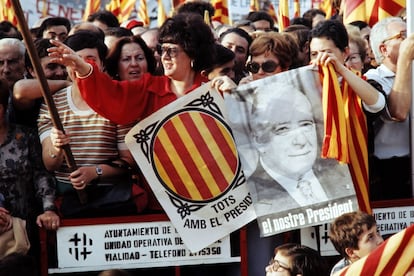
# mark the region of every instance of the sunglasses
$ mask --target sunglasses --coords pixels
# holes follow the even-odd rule
[[[177,47],[167,47],[159,45],[158,44],[156,49],[159,55],[162,56],[164,53],[171,58],[175,58],[181,50]]]
[[[274,72],[279,65],[279,64],[273,61],[267,61],[261,64],[260,64],[256,62],[249,62],[247,65],[247,70],[252,73],[255,74],[259,72],[259,71],[261,67],[263,71],[267,73],[271,73]]]

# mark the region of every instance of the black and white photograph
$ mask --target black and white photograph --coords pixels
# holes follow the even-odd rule
[[[323,122],[321,89],[317,74],[311,65],[300,69],[293,70],[250,83],[239,87],[236,92],[226,98],[226,105],[229,123],[232,127],[235,138],[241,158],[242,166],[246,176],[249,189],[251,193],[259,223],[263,235],[275,233],[320,223],[321,219],[332,219],[338,215],[342,209],[357,210],[358,206],[355,199],[355,193],[348,167],[335,160],[321,158],[321,147],[323,136]],[[270,232],[265,230],[260,221],[270,221],[273,226]],[[290,215],[297,215],[299,220],[295,223],[286,218]],[[322,217],[313,217],[315,213],[330,212]]]

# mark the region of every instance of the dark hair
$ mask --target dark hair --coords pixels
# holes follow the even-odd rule
[[[33,41],[39,59],[48,56],[49,53],[48,53],[47,49],[54,46],[50,43],[50,39],[42,38],[38,38]],[[27,51],[26,50],[25,57],[25,64],[26,68],[33,68],[33,66],[31,62],[30,57]]]
[[[313,19],[316,15],[324,15],[322,16],[326,17],[326,13],[322,10],[313,8],[314,9],[310,9],[304,12],[302,17],[310,22],[312,27],[312,23]]]
[[[9,96],[10,93],[8,83],[5,79],[1,78],[0,79],[0,106],[1,104],[4,108],[4,111],[6,111],[8,106]]]
[[[206,73],[209,73],[219,66],[223,65],[233,60],[234,60],[235,56],[234,52],[229,49],[225,47],[220,44],[216,44],[215,46],[216,50],[216,54],[214,58],[214,62],[212,66],[210,68],[206,69]]]
[[[114,14],[109,11],[105,10],[101,10],[99,11],[89,15],[87,19],[88,22],[92,22],[97,21],[103,22],[105,24],[109,27],[118,27],[120,26],[119,22],[117,18]]]
[[[205,11],[209,11],[209,17],[210,19],[213,15],[214,17],[215,10],[212,4],[208,2],[200,1],[193,1],[189,2],[185,2],[178,6],[177,11],[176,9],[176,14],[185,13],[190,13],[188,12],[196,13],[200,15],[204,18],[204,15]]]
[[[287,243],[280,246],[276,247],[274,252],[274,256],[279,253],[287,257],[291,260],[292,265],[290,269],[290,274],[293,276],[300,274],[303,276],[325,276],[329,275],[328,265],[325,259],[322,258],[318,252],[311,248],[303,245],[291,243]]]
[[[359,236],[364,232],[363,226],[367,226],[367,229],[371,229],[376,223],[375,219],[372,215],[359,211],[354,212],[346,213],[336,218],[331,224],[330,232],[329,233],[329,237],[336,250],[342,255],[342,257],[348,258],[348,256],[345,252],[346,248],[359,249],[358,246]]]
[[[215,40],[211,28],[206,24],[201,16],[195,13],[180,13],[166,20],[160,29],[159,38],[160,43],[170,43],[179,44],[190,58],[194,60],[193,67],[193,71],[200,72],[204,69],[209,68],[212,64],[212,58],[215,54]]]
[[[139,36],[129,36],[127,37],[122,37],[117,40],[112,47],[109,52],[105,61],[106,65],[106,71],[112,78],[117,79],[118,69],[118,65],[121,55],[122,47],[127,44],[131,43],[135,43],[139,45],[142,49],[144,53],[147,62],[148,72],[154,75],[156,67],[156,61],[152,51],[146,44],[143,39]]]
[[[257,22],[255,21],[263,20],[268,21],[270,25],[270,29],[274,27],[274,21],[270,14],[264,11],[252,11],[247,15],[246,20],[248,20],[252,22]]]
[[[347,31],[344,25],[340,21],[330,19],[332,20],[327,20],[320,22],[311,30],[310,35],[310,42],[314,38],[326,38],[333,41],[336,47],[340,49],[343,53],[348,45],[348,40],[349,40]]]
[[[38,30],[37,37],[37,38],[41,38],[43,36],[43,32],[52,26],[60,26],[62,25],[66,27],[68,34],[71,28],[71,24],[69,20],[67,18],[63,17],[50,17],[43,21]]]
[[[297,39],[298,46],[300,49],[305,46],[305,45],[309,40],[308,41],[309,38],[310,28],[307,27],[303,25],[291,25],[289,26],[283,30],[283,32],[288,33],[290,33],[296,37]]]
[[[349,24],[359,28],[359,30],[361,30],[367,27],[369,27],[369,26],[366,22],[358,20],[359,21],[354,21],[349,23]]]
[[[86,48],[96,48],[98,52],[100,58],[103,63],[104,61],[108,50],[106,45],[104,43],[99,37],[96,33],[86,30],[81,30],[71,35],[65,40],[65,44],[67,45],[75,51],[79,51]]]
[[[225,36],[231,33],[234,33],[245,39],[248,43],[248,46],[249,48],[252,43],[253,39],[252,38],[247,32],[242,29],[238,28],[232,28],[227,30],[220,35],[219,40],[221,42]]]
[[[104,32],[105,36],[112,36],[120,38],[121,37],[133,36],[133,34],[131,30],[123,27],[108,27]]]
[[[11,22],[5,20],[0,22],[0,39],[8,37],[11,38],[16,38],[20,40],[22,40],[23,39],[21,34],[17,27],[12,24]]]
[[[312,22],[308,19],[301,17],[295,17],[297,18],[292,18],[290,21],[290,26],[300,26],[302,25],[308,27],[310,30],[312,27]]]

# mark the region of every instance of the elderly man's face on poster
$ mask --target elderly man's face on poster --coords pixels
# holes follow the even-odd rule
[[[305,95],[298,90],[286,89],[276,91],[265,98],[261,97],[257,99],[256,109],[253,114],[253,118],[256,123],[255,133],[257,146],[263,163],[270,167],[275,171],[280,174],[293,179],[299,179],[303,174],[312,169],[317,156],[317,134],[311,105]],[[294,112],[291,111],[294,107]]]

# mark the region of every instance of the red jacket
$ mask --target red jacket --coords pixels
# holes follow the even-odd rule
[[[171,91],[170,84],[170,79],[166,76],[153,76],[148,73],[144,74],[141,79],[134,81],[120,81],[112,80],[107,74],[100,72],[96,65],[92,63],[93,67],[93,71],[91,75],[85,78],[76,80],[82,96],[89,106],[102,116],[118,124],[125,124],[135,122],[144,118],[177,99],[177,96]],[[191,88],[185,92],[186,94],[192,91],[208,80],[197,73]]]

